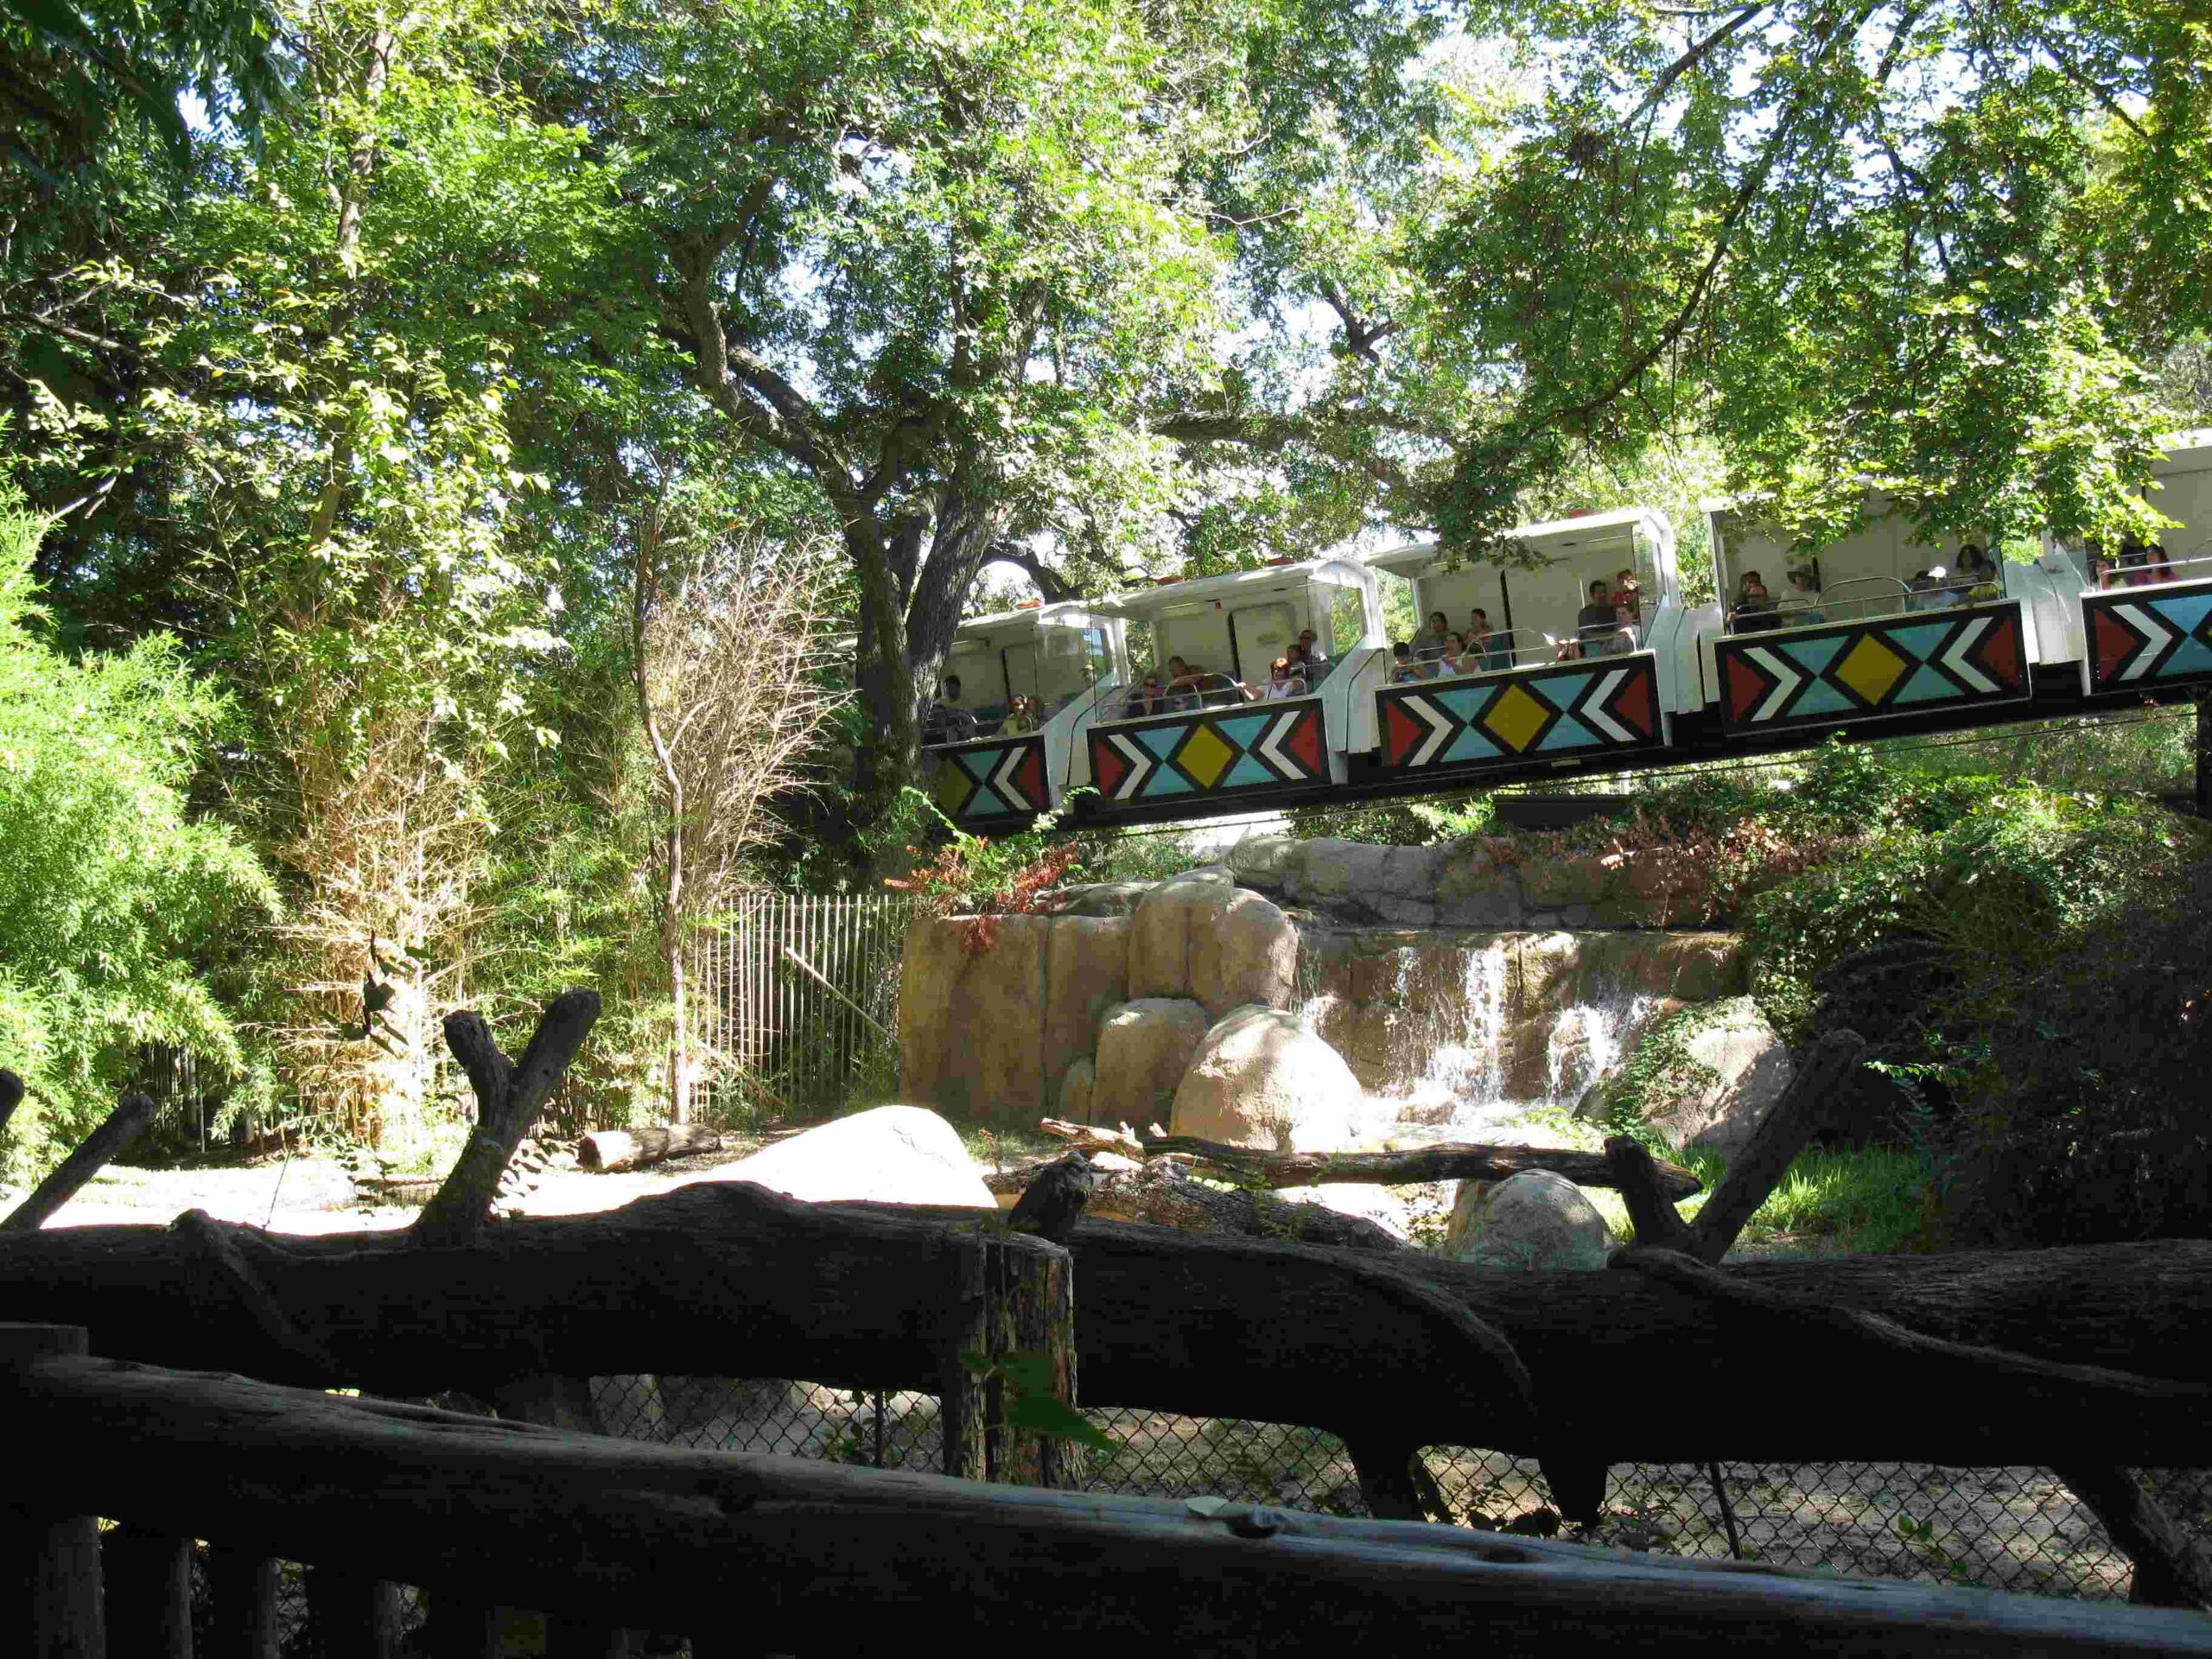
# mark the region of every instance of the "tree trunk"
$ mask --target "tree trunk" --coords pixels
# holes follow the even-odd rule
[[[2090,1373],[2033,1398],[1993,1391],[1961,1411],[1868,1412],[1864,1372],[1808,1358],[1775,1387],[1776,1353],[1807,1355],[1803,1330],[1631,1272],[1495,1273],[1411,1252],[1352,1252],[1084,1219],[1071,1243],[1080,1289],[1079,1368],[1084,1403],[1359,1430],[1385,1410],[1403,1440],[1541,1453],[1545,1440],[1524,1399],[1491,1367],[1469,1365],[1466,1335],[1400,1283],[1452,1300],[1504,1338],[1525,1365],[1544,1426],[1610,1462],[1889,1460],[1981,1465],[2085,1461],[2128,1467],[2212,1465],[2212,1418],[2187,1384],[2116,1387]],[[239,1229],[231,1240],[270,1303],[315,1342],[290,1341],[162,1227],[100,1226],[31,1232],[0,1240],[0,1300],[17,1319],[88,1323],[102,1355],[403,1395],[488,1389],[531,1372],[804,1377],[842,1388],[932,1388],[940,1358],[912,1310],[944,1281],[947,1219],[974,1223],[980,1212],[799,1203],[745,1184],[699,1183],[601,1215],[490,1223],[468,1243],[437,1247],[396,1236],[279,1237]],[[2062,1249],[1746,1263],[1712,1272],[1806,1305],[1874,1313],[1910,1331],[2070,1364],[2086,1355],[2157,1378],[2197,1378],[2212,1315],[2212,1242],[2165,1242]],[[1621,1411],[1623,1376],[1667,1379],[1666,1411]]]

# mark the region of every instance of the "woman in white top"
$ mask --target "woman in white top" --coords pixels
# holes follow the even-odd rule
[[[1292,671],[1292,664],[1287,658],[1278,658],[1270,664],[1270,678],[1266,687],[1255,696],[1255,700],[1277,700],[1306,696],[1306,690],[1305,681]]]

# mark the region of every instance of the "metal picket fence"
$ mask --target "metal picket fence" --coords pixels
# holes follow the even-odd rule
[[[898,991],[901,955],[911,901],[897,894],[827,896],[760,893],[746,896],[694,933],[688,965],[693,1036],[708,1061],[707,1092],[713,1105],[792,1112],[839,1107],[874,1084],[889,1090],[896,1085]]]
[[[1562,1529],[1534,1460],[1476,1448],[1433,1446],[1423,1453],[1428,1471],[1456,1522],[1493,1529],[1561,1535],[1599,1544],[1715,1559],[1737,1558],[1881,1577],[2090,1599],[2126,1599],[2133,1569],[2089,1511],[2047,1470],[1876,1463],[1627,1465],[1612,1469],[1603,1519],[1586,1532]],[[626,1377],[595,1379],[598,1408],[608,1433],[693,1447],[783,1453],[884,1468],[938,1468],[938,1402],[923,1393],[844,1390],[798,1382]],[[1211,1495],[1335,1515],[1366,1515],[1350,1454],[1335,1435],[1295,1427],[1109,1408],[1086,1413],[1116,1449],[1090,1452],[1085,1490],[1163,1497]],[[2212,1540],[2212,1471],[2146,1471],[2152,1491],[2195,1534]]]

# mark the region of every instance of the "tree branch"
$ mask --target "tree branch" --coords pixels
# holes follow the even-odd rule
[[[1700,63],[1710,53],[1728,40],[1753,18],[1767,10],[1771,0],[1757,0],[1756,3],[1748,4],[1677,58],[1660,75],[1643,101],[1620,123],[1624,128],[1630,127],[1646,111],[1660,102],[1677,79]]]

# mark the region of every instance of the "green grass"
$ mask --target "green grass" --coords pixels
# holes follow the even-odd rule
[[[1800,1154],[1738,1237],[1738,1245],[1764,1255],[1806,1250],[1827,1254],[1884,1254],[1921,1248],[1933,1212],[1934,1181],[1927,1160],[1917,1153],[1875,1148],[1835,1151],[1809,1148]],[[1660,1144],[1654,1155],[1688,1168],[1703,1184],[1703,1192],[1677,1206],[1685,1220],[1694,1218],[1726,1172],[1726,1160],[1708,1151],[1675,1151]],[[1606,1131],[1601,1127],[1548,1109],[1529,1115],[1582,1150],[1600,1150]],[[1588,1188],[1586,1194],[1622,1243],[1631,1242],[1634,1231],[1616,1191]]]

